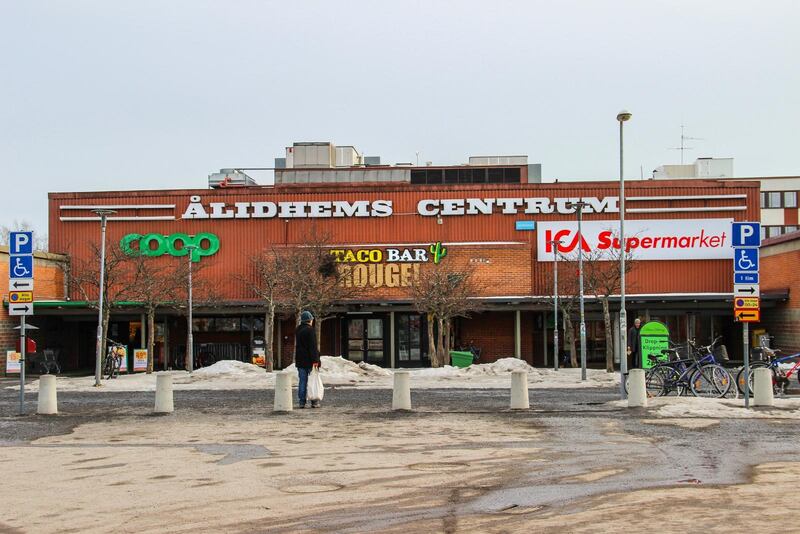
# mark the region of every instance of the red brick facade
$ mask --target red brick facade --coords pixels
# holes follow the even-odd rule
[[[800,288],[800,242],[800,232],[793,233],[767,240],[763,243],[761,253],[761,288],[762,294],[771,292],[784,293],[788,292],[788,300],[777,304],[776,308],[763,310],[761,326],[765,328],[769,334],[776,337],[772,345],[787,353],[800,352],[800,297],[797,293]]]

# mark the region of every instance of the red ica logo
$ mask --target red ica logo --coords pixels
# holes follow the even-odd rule
[[[575,231],[574,236],[571,230],[564,229],[554,232],[551,230],[546,230],[545,234],[546,252],[551,254],[554,252],[552,242],[555,241],[562,241],[558,246],[558,252],[563,253],[572,252],[577,247],[580,240],[582,250],[585,252],[591,252],[591,248],[584,238]]]

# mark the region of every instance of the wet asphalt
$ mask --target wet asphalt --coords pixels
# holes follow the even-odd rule
[[[688,429],[672,425],[652,424],[653,417],[646,410],[609,407],[606,403],[619,398],[615,389],[530,389],[531,411],[509,411],[507,389],[433,389],[412,391],[413,413],[391,412],[391,390],[328,387],[321,411],[297,410],[290,414],[272,414],[272,390],[174,391],[176,410],[187,416],[225,415],[238,418],[323,416],[327,412],[338,417],[389,421],[395,418],[452,416],[490,418],[514,426],[534,427],[542,431],[542,456],[546,459],[527,475],[523,473],[510,484],[482,491],[480,497],[460,504],[456,514],[495,512],[522,507],[571,507],[583,498],[606,493],[685,484],[727,484],[748,482],[753,465],[795,460],[800,421],[793,419],[725,419],[704,428]],[[59,392],[59,416],[36,416],[36,394],[27,394],[25,408],[28,415],[18,416],[18,391],[8,389],[5,381],[0,388],[0,446],[25,445],[41,437],[66,434],[79,424],[125,418],[133,425],[138,418],[150,417],[155,395],[151,392]],[[409,520],[395,509],[383,513],[375,508],[353,526],[354,515],[347,516],[348,526],[357,530],[383,527]],[[593,468],[619,471],[617,475],[577,484],[563,481]],[[469,447],[520,447],[518,442],[498,440],[489,435],[483,443],[471,443]],[[454,513],[452,507],[447,510],[432,508],[425,516]],[[325,528],[337,528],[336,517],[327,517]]]

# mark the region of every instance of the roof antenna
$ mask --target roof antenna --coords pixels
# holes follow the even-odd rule
[[[680,164],[683,165],[684,163],[684,150],[693,150],[693,147],[689,147],[685,146],[685,140],[703,140],[703,138],[699,138],[691,137],[686,136],[684,131],[685,127],[682,123],[681,125],[681,140],[680,147],[670,147],[669,150],[680,150],[681,152]]]

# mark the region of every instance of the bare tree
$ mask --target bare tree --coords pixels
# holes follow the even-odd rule
[[[584,269],[586,286],[589,292],[594,295],[600,300],[602,306],[605,330],[606,372],[614,372],[613,335],[613,329],[610,311],[609,299],[612,294],[619,294],[620,290],[621,275],[619,263],[621,250],[613,248],[605,251],[593,251],[584,258]],[[634,269],[635,265],[631,252],[627,252],[625,258],[625,271],[626,275]],[[630,288],[630,283],[625,285]]]
[[[11,232],[25,231],[29,231],[33,232],[33,249],[36,251],[48,251],[48,239],[47,234],[37,232],[29,221],[23,220],[19,221],[15,219],[10,226],[0,225],[0,245],[5,246],[9,246],[9,236]]]
[[[130,257],[132,278],[128,291],[129,298],[140,303],[144,307],[147,318],[147,373],[153,373],[153,366],[155,338],[155,317],[158,309],[175,305],[175,295],[180,294],[188,284],[188,268],[187,263],[183,261],[167,266],[153,258],[139,254]]]
[[[457,267],[441,264],[425,270],[419,276],[409,287],[409,293],[418,312],[428,315],[428,327],[429,353],[432,367],[441,367],[447,360],[452,319],[456,317],[467,317],[469,313],[477,308],[477,302],[474,298],[479,294],[480,289],[474,275],[474,270],[471,266]],[[434,333],[434,321],[439,332]]]
[[[102,320],[101,345],[101,358],[105,358],[108,326],[111,310],[116,307],[122,302],[129,299],[130,291],[130,281],[132,277],[130,257],[125,254],[116,243],[110,243],[106,245],[104,283],[104,300]],[[100,261],[101,253],[99,243],[89,242],[90,253],[86,259],[74,259],[72,264],[64,267],[67,271],[65,275],[71,288],[80,295],[90,308],[99,309],[100,271]]]
[[[264,322],[265,326],[264,334],[265,342],[265,367],[267,372],[272,372],[274,368],[274,326],[276,311],[280,306],[285,307],[287,277],[286,268],[286,256],[273,248],[250,257],[250,264],[252,269],[248,276],[241,276],[237,277],[251,292],[264,302],[266,309]]]
[[[570,367],[578,367],[575,327],[572,318],[579,301],[578,263],[576,254],[573,258],[556,251],[558,266],[558,300],[561,317],[554,318],[554,328],[558,328],[558,322],[561,321],[565,340],[570,358]],[[553,286],[553,275],[549,274],[546,282],[548,288]],[[554,347],[554,357],[558,359],[560,351],[559,347]],[[555,296],[548,299],[552,302]]]

